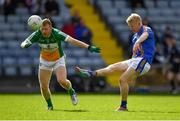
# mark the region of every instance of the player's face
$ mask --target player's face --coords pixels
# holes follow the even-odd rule
[[[136,22],[131,22],[133,23],[129,23],[128,25],[130,29],[133,33],[137,33],[139,31],[140,27],[140,23]]]
[[[51,35],[52,27],[48,24],[45,25],[41,27],[41,31],[44,37],[49,37]]]

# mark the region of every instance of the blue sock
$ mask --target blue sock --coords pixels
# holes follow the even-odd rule
[[[89,71],[87,72],[91,75],[89,76],[92,77],[96,76],[96,71],[87,70]]]
[[[121,101],[121,107],[122,107],[126,108],[127,102],[128,101]]]

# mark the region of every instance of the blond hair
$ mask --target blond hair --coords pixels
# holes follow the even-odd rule
[[[48,24],[48,25],[52,26],[52,21],[51,23],[50,19],[46,18],[42,20],[42,26],[44,26]]]
[[[129,24],[131,24],[133,22],[134,23],[135,22],[142,23],[142,19],[141,19],[140,15],[139,15],[136,13],[131,13],[131,15],[126,19],[126,23]]]

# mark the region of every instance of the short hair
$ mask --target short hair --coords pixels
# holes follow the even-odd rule
[[[52,21],[51,23],[50,19],[46,18],[42,20],[42,26],[44,26],[48,24],[48,25],[52,26]]]
[[[133,22],[137,22],[142,23],[142,19],[141,19],[140,15],[139,15],[136,13],[131,13],[131,15],[126,19],[126,23],[129,24]]]

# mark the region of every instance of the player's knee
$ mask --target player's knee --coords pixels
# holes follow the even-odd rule
[[[125,84],[123,83],[127,83],[127,81],[124,77],[120,77],[119,81],[120,85]]]
[[[113,72],[114,68],[114,66],[110,65],[107,67],[106,68],[109,72]]]
[[[57,80],[59,83],[64,80],[64,78],[60,76],[59,77],[58,75]]]

